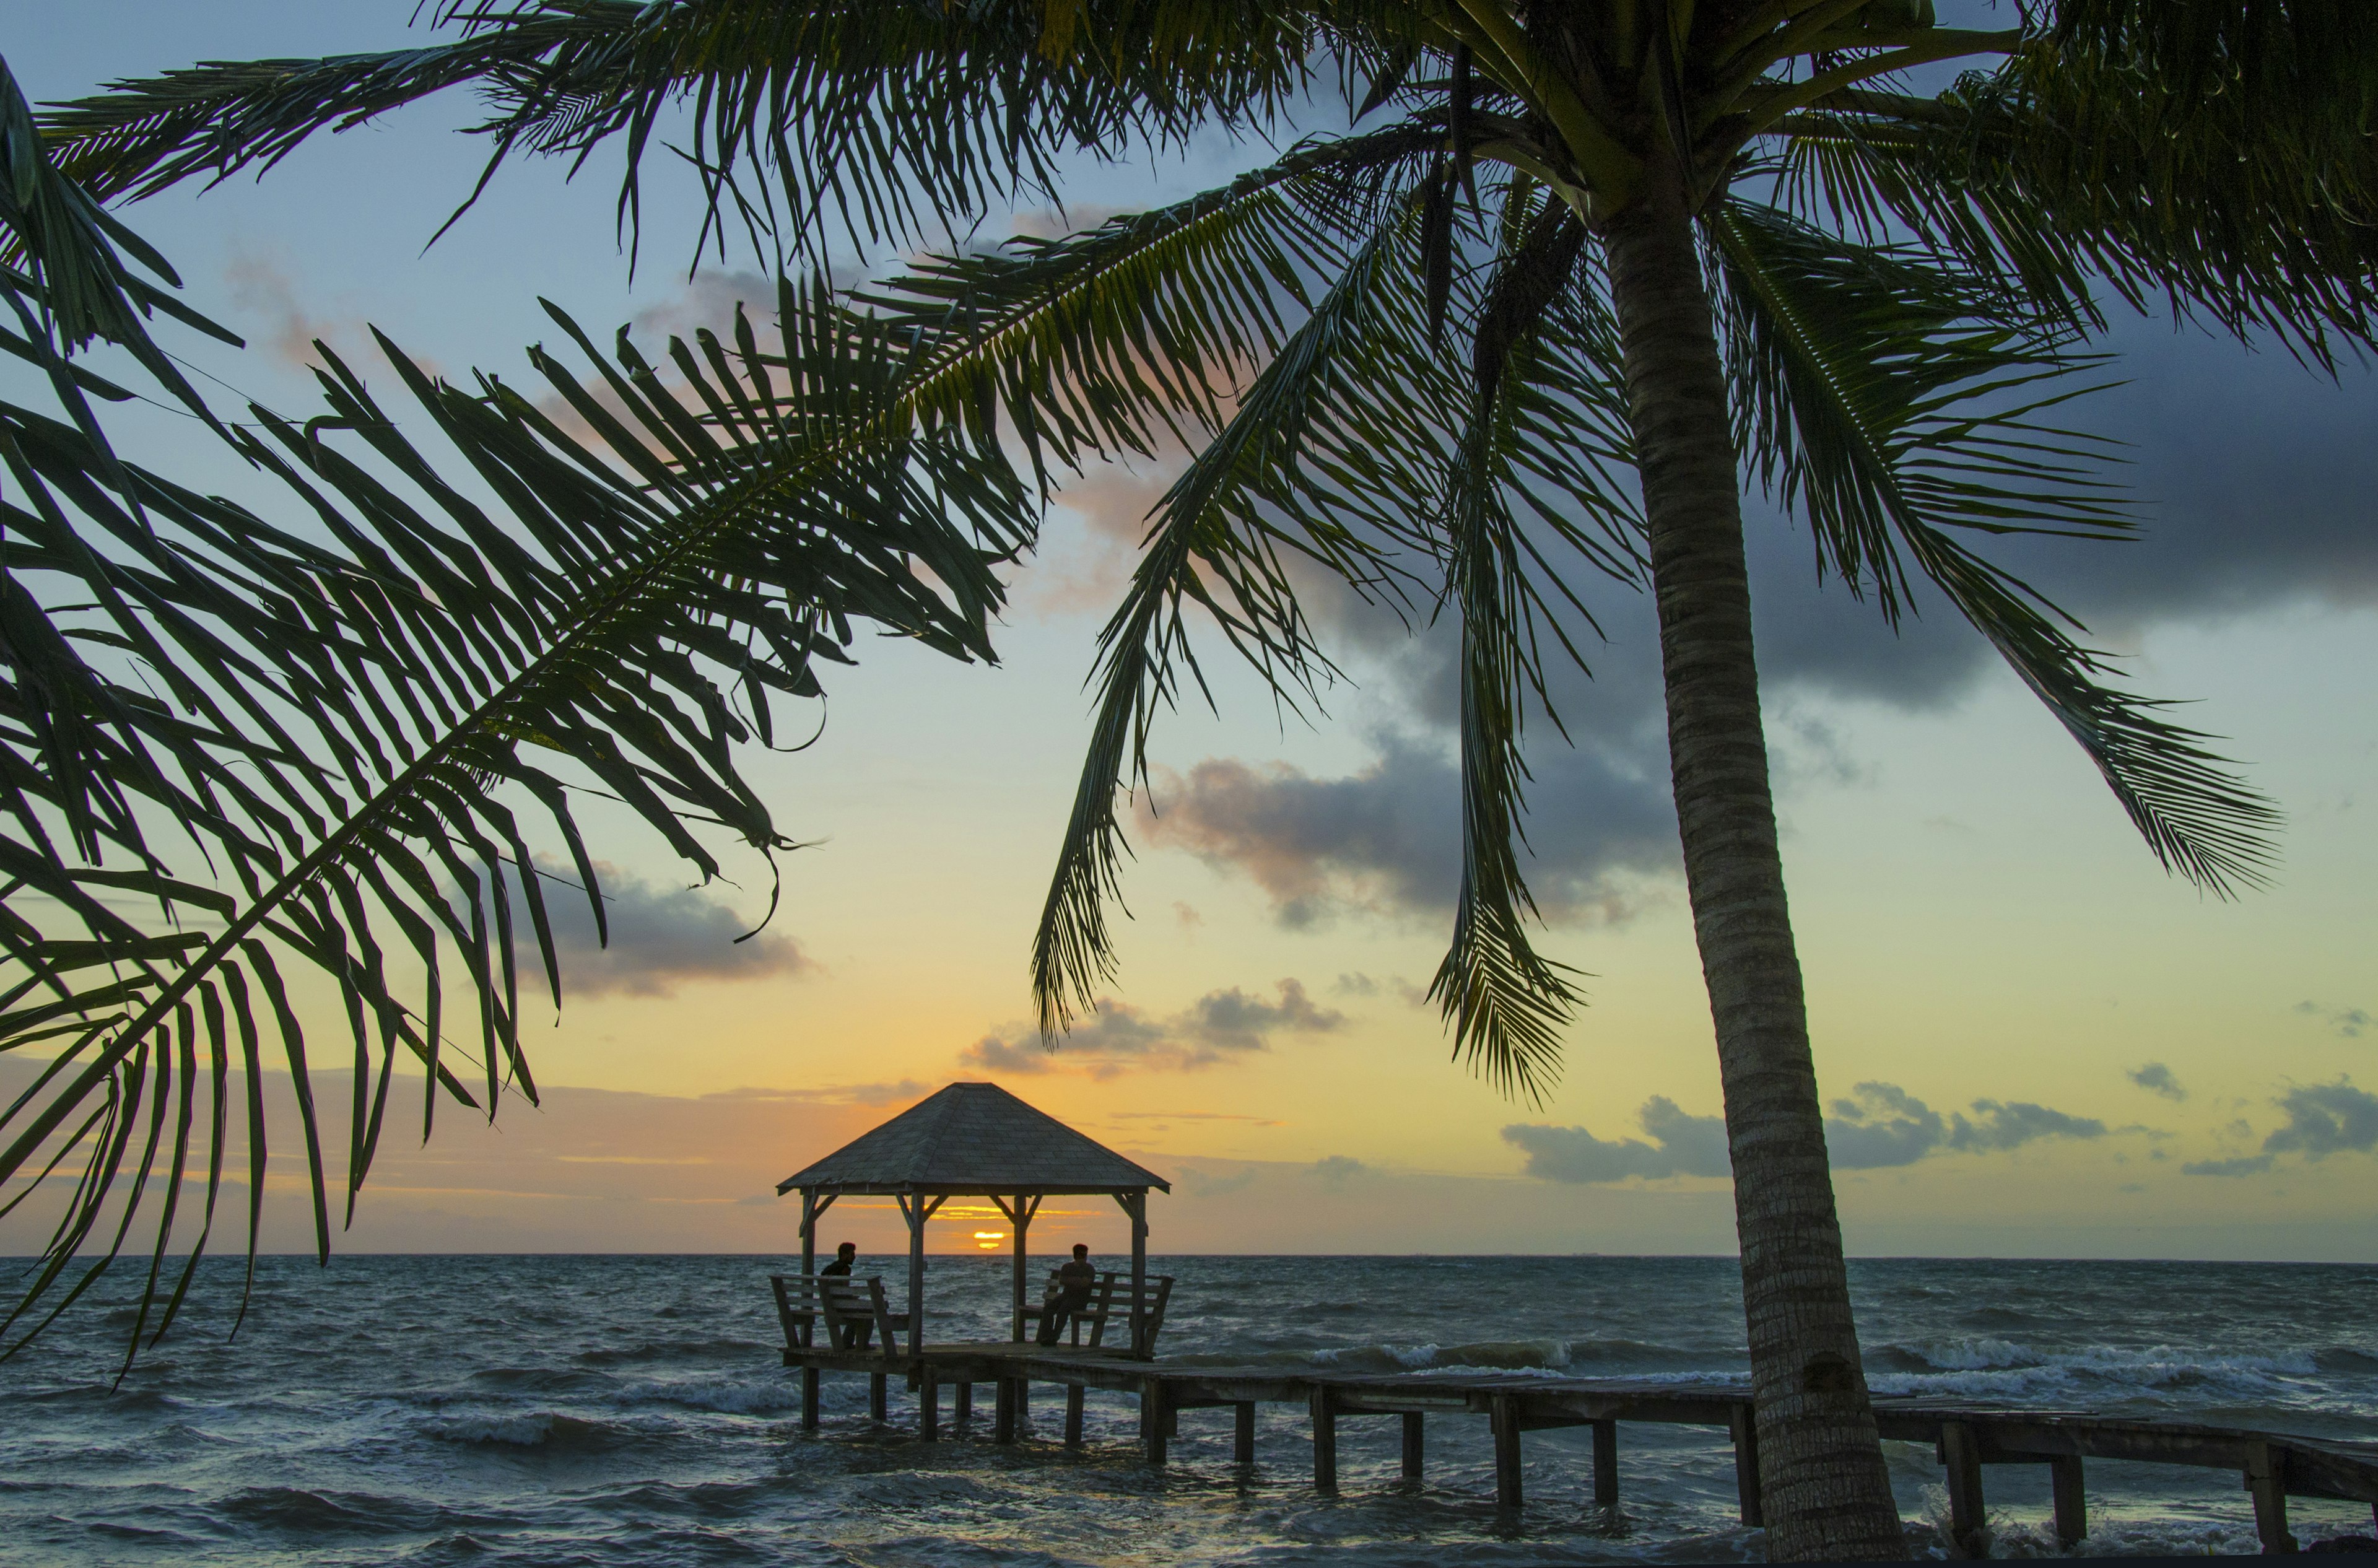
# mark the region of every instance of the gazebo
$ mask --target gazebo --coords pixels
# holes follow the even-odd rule
[[[1111,1196],[1131,1221],[1132,1282],[1131,1354],[1149,1355],[1143,1304],[1147,1280],[1147,1196],[1151,1188],[1170,1192],[1169,1182],[991,1083],[955,1083],[778,1184],[777,1192],[799,1191],[802,1273],[816,1273],[816,1222],[843,1195],[892,1195],[899,1204],[910,1235],[907,1303],[910,1357],[919,1355],[924,1342],[924,1226],[951,1196],[988,1197],[1010,1222],[1014,1255],[1012,1337],[1023,1339],[1027,1287],[1028,1227],[1046,1196],[1102,1195]]]

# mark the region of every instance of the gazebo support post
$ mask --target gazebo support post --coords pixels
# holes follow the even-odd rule
[[[946,1192],[929,1201],[921,1191],[895,1194],[910,1232],[907,1314],[909,1323],[909,1356],[920,1356],[924,1323],[924,1284],[925,1275],[924,1226],[947,1198]]]
[[[1113,1193],[1117,1203],[1130,1218],[1132,1229],[1132,1302],[1130,1322],[1132,1356],[1144,1358],[1147,1355],[1144,1296],[1147,1277],[1147,1191],[1145,1188]]]
[[[993,1194],[991,1200],[1011,1225],[1014,1262],[1011,1336],[1013,1342],[1021,1343],[1025,1340],[1024,1310],[1027,1298],[1028,1256],[1027,1248],[1028,1227],[1041,1202],[1039,1195],[1015,1194],[1013,1208],[1005,1198]]]

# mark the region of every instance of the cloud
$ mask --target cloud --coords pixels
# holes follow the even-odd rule
[[[2132,1083],[2141,1088],[2174,1101],[2186,1101],[2189,1093],[2167,1065],[2157,1062],[2149,1062],[2137,1069],[2127,1071],[2126,1075]]]
[[[2180,1167],[2183,1175],[2232,1178],[2262,1173],[2271,1169],[2275,1157],[2265,1155],[2199,1161],[2184,1162]]]
[[[987,1035],[960,1052],[960,1061],[970,1068],[1020,1074],[1077,1070],[1102,1080],[1129,1070],[1195,1071],[1267,1050],[1274,1033],[1323,1034],[1341,1028],[1346,1015],[1313,1003],[1301,981],[1291,977],[1276,983],[1277,999],[1267,999],[1235,987],[1210,991],[1168,1019],[1154,1019],[1125,1002],[1101,998],[1098,1010],[1061,1038],[1056,1051],[1042,1046],[1037,1032],[1023,1024]]]
[[[1301,928],[1350,905],[1399,914],[1443,915],[1457,898],[1460,871],[1459,776],[1456,761],[1435,748],[1391,732],[1380,736],[1378,760],[1359,773],[1322,778],[1284,764],[1257,767],[1234,759],[1207,759],[1180,776],[1162,770],[1136,809],[1138,830],[1149,843],[1183,849],[1216,868],[1245,874],[1266,890],[1282,924]],[[1522,866],[1547,917],[1623,919],[1636,908],[1636,880],[1671,868],[1676,857],[1675,831],[1663,776],[1639,772],[1614,752],[1557,748],[1535,757],[1531,798],[1544,804],[1526,820],[1531,852]]]
[[[1339,974],[1331,989],[1337,994],[1364,998],[1375,997],[1379,992],[1381,987],[1376,979],[1360,971]]]
[[[751,922],[700,889],[656,887],[607,863],[595,863],[610,939],[607,949],[601,945],[587,899],[572,877],[540,866],[540,885],[561,971],[565,997],[613,994],[667,998],[681,982],[746,981],[799,974],[816,967],[793,938],[771,930],[751,934]],[[516,960],[529,987],[543,969],[528,912],[516,882],[511,888]]]
[[[2342,1037],[2357,1038],[2374,1022],[2369,1011],[2360,1007],[2331,1008],[2323,1004],[2306,1000],[2297,1004],[2293,1011],[2300,1014],[2319,1018]]]
[[[1501,1137],[1526,1153],[1525,1174],[1550,1180],[1587,1184],[1613,1183],[1633,1179],[1660,1179],[1679,1176],[1726,1177],[1731,1172],[1723,1118],[1690,1116],[1664,1096],[1653,1096],[1638,1110],[1638,1121],[1651,1141],[1598,1139],[1585,1128],[1526,1124],[1505,1126]]]
[[[2368,1153],[2378,1149],[2378,1097],[2354,1086],[2342,1075],[2335,1083],[2295,1086],[2271,1102],[2287,1114],[2287,1122],[2265,1136],[2258,1155],[2185,1163],[2182,1174],[2215,1177],[2240,1177],[2272,1170],[2279,1154],[2300,1154],[2314,1163],[2341,1153]],[[2244,1136],[2252,1131],[2241,1119],[2226,1130],[2228,1136]]]
[[[1972,1119],[1958,1112],[1945,1118],[1897,1085],[1880,1082],[1857,1083],[1851,1096],[1834,1099],[1825,1124],[1829,1158],[1835,1168],[1884,1168],[1909,1165],[1938,1153],[2007,1152],[2044,1139],[2096,1140],[2108,1131],[2102,1120],[2073,1116],[2034,1103],[1978,1099],[1971,1103]]]
[[[1333,1186],[1341,1184],[1351,1179],[1368,1174],[1371,1168],[1363,1161],[1348,1156],[1332,1155],[1315,1161],[1310,1172],[1315,1178]]]
[[[2336,1083],[2295,1087],[2274,1102],[2288,1115],[2288,1124],[2266,1136],[2263,1148],[2266,1154],[2299,1152],[2316,1161],[2341,1152],[2368,1152],[2378,1147],[2378,1096],[2354,1087],[2342,1076]]]
[[[313,315],[299,302],[296,285],[277,261],[252,254],[238,254],[225,266],[224,274],[234,306],[261,317],[262,326],[243,334],[287,367],[309,371],[321,364],[321,355],[314,346],[317,339],[331,341],[351,362],[367,348],[375,364],[378,357],[363,319],[356,317],[323,317]],[[432,364],[417,355],[416,363]]]
[[[1178,1189],[1187,1197],[1203,1199],[1224,1196],[1243,1191],[1254,1183],[1259,1172],[1251,1165],[1227,1174],[1219,1174],[1193,1167],[1179,1167]]]

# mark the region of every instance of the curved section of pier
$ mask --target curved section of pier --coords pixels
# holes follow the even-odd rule
[[[819,1377],[827,1371],[869,1375],[871,1416],[884,1420],[894,1379],[916,1398],[919,1439],[938,1440],[944,1389],[959,1419],[970,1415],[975,1384],[995,1389],[994,1442],[1013,1442],[1033,1382],[1061,1386],[1066,1401],[1063,1442],[1082,1442],[1084,1392],[1093,1388],[1137,1396],[1141,1451],[1150,1464],[1162,1465],[1181,1410],[1230,1407],[1235,1412],[1236,1462],[1254,1461],[1256,1406],[1284,1404],[1308,1412],[1316,1488],[1335,1489],[1339,1418],[1399,1418],[1404,1477],[1422,1476],[1429,1417],[1483,1418],[1492,1426],[1498,1505],[1521,1506],[1521,1442],[1527,1431],[1581,1426],[1592,1428],[1593,1501],[1604,1508],[1619,1502],[1619,1423],[1646,1421],[1725,1430],[1734,1446],[1743,1524],[1761,1526],[1756,1436],[1747,1390],[1739,1384],[1657,1382],[1486,1372],[1336,1373],[1305,1368],[1130,1358],[1107,1351],[1002,1342],[881,1352],[799,1347],[786,1349],[784,1363],[801,1371],[803,1427],[819,1425]],[[2369,1502],[2378,1524],[2378,1445],[2342,1444],[2285,1434],[2069,1411],[2006,1408],[1878,1395],[1873,1406],[1884,1439],[1930,1443],[1943,1467],[1955,1543],[1978,1553],[1984,1524],[1984,1473],[1991,1465],[2048,1466],[2058,1535],[2068,1547],[2087,1537],[2086,1460],[2135,1461],[2228,1470],[2241,1478],[2265,1552],[2295,1551],[2286,1515],[2290,1496]]]

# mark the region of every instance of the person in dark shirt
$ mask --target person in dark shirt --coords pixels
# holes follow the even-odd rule
[[[1098,1272],[1088,1260],[1088,1250],[1086,1244],[1075,1244],[1071,1261],[1059,1269],[1053,1295],[1045,1304],[1038,1342],[1043,1345],[1056,1345],[1067,1322],[1088,1305],[1098,1282]]]
[[[818,1270],[819,1277],[838,1276],[847,1279],[852,1275],[857,1249],[855,1243],[846,1241],[838,1245],[835,1258]],[[871,1339],[872,1323],[862,1316],[850,1327],[848,1348],[866,1348]]]

